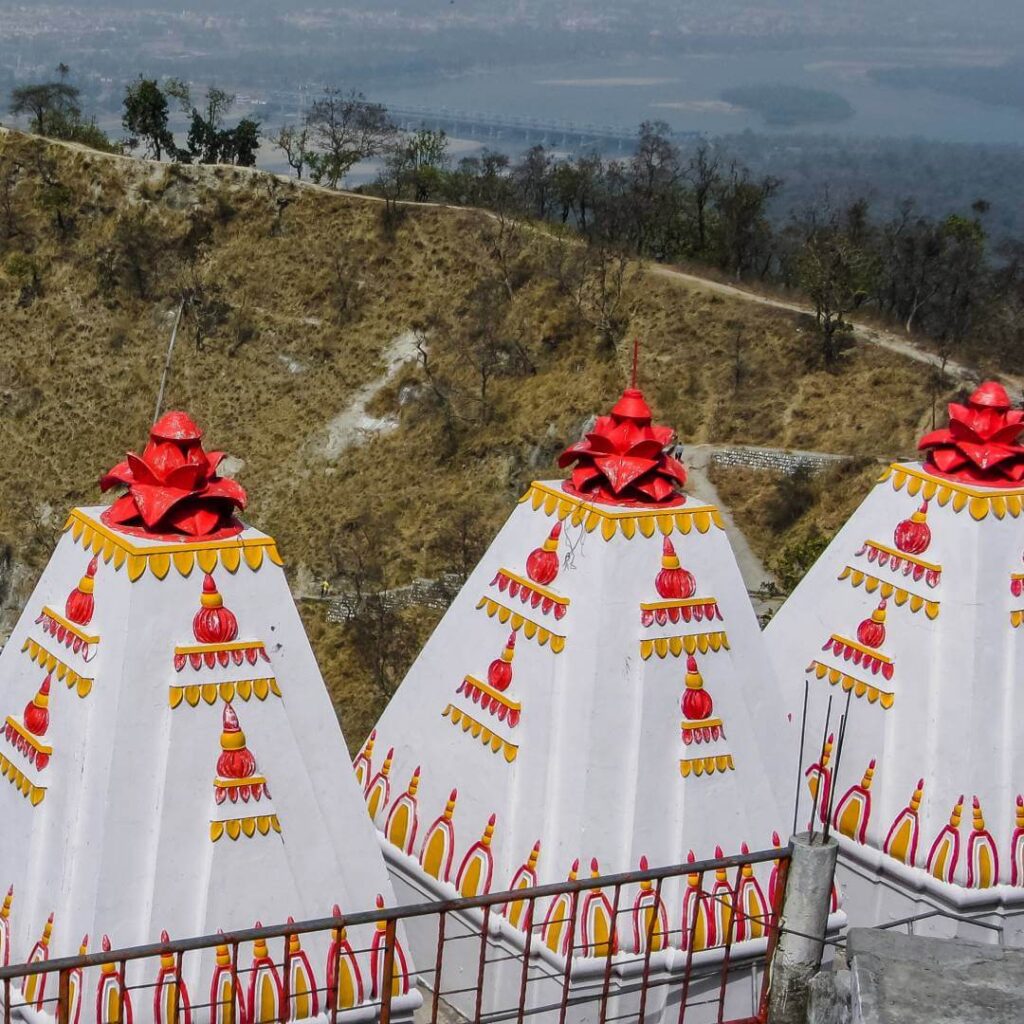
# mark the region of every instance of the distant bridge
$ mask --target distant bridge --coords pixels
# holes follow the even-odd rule
[[[594,149],[623,152],[631,148],[637,138],[637,128],[610,124],[582,123],[565,120],[546,120],[521,116],[496,114],[453,109],[412,106],[388,106],[388,113],[402,131],[414,131],[421,128],[444,131],[450,136],[488,142],[537,144],[568,150]],[[701,136],[696,132],[674,133],[677,139],[692,139]]]

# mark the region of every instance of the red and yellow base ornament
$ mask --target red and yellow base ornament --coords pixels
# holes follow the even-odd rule
[[[347,937],[347,931],[342,924],[332,930],[332,942],[328,953],[327,972],[327,1005],[337,1010],[345,1010],[361,1004],[364,999],[364,988],[362,975],[353,949]],[[336,904],[333,908],[332,915],[340,921],[342,917],[340,907]]]

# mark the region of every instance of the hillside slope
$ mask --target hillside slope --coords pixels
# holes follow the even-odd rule
[[[297,593],[345,592],[348,621],[329,622],[319,601],[302,603],[310,631],[351,742],[358,742],[457,584],[532,478],[557,475],[553,460],[593,413],[605,411],[625,382],[630,353],[597,337],[593,324],[599,299],[615,300],[577,243],[503,222],[479,211],[420,207],[389,211],[382,204],[229,167],[178,167],[106,156],[5,131],[0,137],[0,593],[8,622],[48,556],[69,505],[99,501],[98,475],[146,438],[178,301],[188,300],[172,361],[164,408],[186,407],[205,428],[210,444],[238,456],[237,476],[251,495],[247,518],[279,539]],[[626,337],[642,337],[641,382],[660,420],[675,426],[683,442],[743,442],[877,456],[909,451],[932,406],[927,369],[877,348],[855,347],[830,371],[818,359],[811,320],[630,268],[616,310]],[[416,579],[439,579],[441,585],[401,590]]]

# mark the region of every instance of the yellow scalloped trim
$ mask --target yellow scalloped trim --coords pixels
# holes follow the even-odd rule
[[[253,695],[260,701],[264,701],[271,694],[280,698],[282,694],[275,676],[256,679],[169,687],[169,706],[174,709],[185,703],[192,707],[198,706],[201,701],[213,706],[218,700],[224,703],[230,703],[237,697],[246,703]]]
[[[730,649],[726,631],[717,631],[640,640],[640,652],[643,659],[647,660],[654,654],[663,659],[669,655],[677,657],[684,653],[691,655],[697,652],[706,653],[710,650],[715,652],[725,649]]]
[[[665,537],[676,531],[685,535],[695,529],[702,534],[707,533],[713,526],[725,530],[720,511],[715,506],[701,506],[693,508],[682,506],[668,510],[650,508],[612,511],[606,506],[597,506],[539,482],[534,481],[520,500],[520,504],[529,501],[534,510],[542,509],[546,516],[556,515],[561,522],[567,519],[575,526],[581,525],[590,534],[600,525],[601,537],[610,541],[619,531],[628,540],[638,532],[649,539],[658,529]]]
[[[868,593],[879,592],[884,599],[892,599],[899,608],[909,604],[910,610],[915,613],[924,609],[926,616],[933,621],[939,616],[941,602],[929,600],[904,588],[899,587],[847,564],[837,578],[839,581],[849,579],[853,587],[863,586]]]
[[[683,778],[688,778],[691,774],[696,776],[709,775],[719,772],[719,773],[734,769],[734,763],[732,754],[721,754],[680,760],[679,764],[680,772]]]
[[[272,831],[281,834],[281,828],[277,814],[254,816],[210,822],[210,835],[211,841],[216,842],[226,835],[230,839],[234,841],[243,836],[250,838],[256,834],[267,835]]]
[[[813,672],[818,679],[827,678],[830,685],[840,685],[845,692],[853,691],[854,695],[859,698],[866,698],[869,703],[880,703],[883,708],[887,710],[893,706],[895,695],[891,692],[882,690],[872,684],[813,659],[806,672]]]
[[[442,713],[442,717],[447,717],[453,725],[460,726],[463,732],[469,734],[478,739],[494,753],[502,752],[507,762],[511,763],[516,759],[519,747],[495,733],[489,728],[452,704],[448,704]]]
[[[521,630],[528,639],[535,640],[541,647],[549,644],[554,653],[559,653],[565,648],[566,636],[555,633],[489,597],[483,596],[475,608],[485,610],[487,615],[492,618],[496,616],[502,624],[510,623],[513,630]]]
[[[879,477],[879,482],[889,480],[895,492],[905,489],[915,497],[919,492],[924,499],[933,500],[942,507],[950,505],[955,513],[967,508],[971,517],[977,521],[983,521],[991,512],[998,520],[1008,515],[1017,519],[1024,509],[1024,488],[1000,489],[997,494],[990,490],[983,490],[933,476],[923,469],[894,463]]]
[[[255,572],[261,567],[265,557],[278,566],[284,565],[274,539],[267,537],[198,542],[187,542],[138,547],[125,535],[120,534],[93,520],[79,509],[72,509],[64,528],[70,531],[73,541],[114,566],[115,571],[126,565],[129,579],[134,583],[148,571],[158,579],[165,579],[172,567],[183,577],[188,577],[196,565],[204,572],[212,572],[219,562],[230,573],[236,572],[243,560]]]
[[[56,673],[58,679],[64,681],[69,689],[75,689],[79,697],[84,698],[91,692],[94,680],[80,675],[72,669],[65,663],[50,652],[38,642],[31,638],[26,638],[21,650],[28,653],[30,659],[50,673]]]
[[[46,787],[37,786],[13,763],[6,756],[0,755],[0,777],[6,777],[21,795],[29,800],[32,806],[38,806],[44,799],[46,792]]]
[[[1010,613],[1010,619],[1012,627],[1019,628],[1024,620],[1024,610],[1012,610]]]

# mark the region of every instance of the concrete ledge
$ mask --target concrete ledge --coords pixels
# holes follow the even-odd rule
[[[1019,1024],[1024,1018],[1024,951],[971,942],[916,937],[878,929],[850,929],[846,948],[851,972],[852,1024]]]

